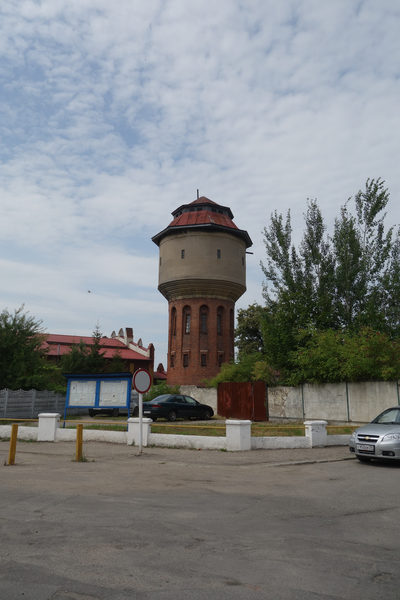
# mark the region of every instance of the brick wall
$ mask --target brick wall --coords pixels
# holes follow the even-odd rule
[[[219,372],[221,362],[229,362],[233,356],[234,348],[234,302],[215,298],[188,298],[169,302],[169,308],[168,381],[168,385],[201,385],[203,380],[216,376]],[[185,332],[187,315],[190,315],[190,332]],[[206,332],[202,331],[204,321],[201,316],[205,314]]]

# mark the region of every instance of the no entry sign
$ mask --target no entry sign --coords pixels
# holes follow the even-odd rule
[[[151,385],[151,378],[150,374],[147,370],[143,369],[139,369],[134,373],[133,380],[133,385],[136,390],[141,394],[146,393],[150,389]]]

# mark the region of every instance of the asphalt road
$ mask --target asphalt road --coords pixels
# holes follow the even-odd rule
[[[48,600],[227,600],[246,599],[302,600],[306,599],[395,600],[400,599],[400,466],[375,463],[363,464],[350,457],[346,447],[300,450],[266,450],[238,453],[149,448],[140,456],[137,448],[110,444],[88,443],[83,447],[88,463],[73,463],[75,444],[25,443],[18,441],[16,466],[0,467],[0,600]],[[0,442],[1,466],[8,456],[8,442]]]

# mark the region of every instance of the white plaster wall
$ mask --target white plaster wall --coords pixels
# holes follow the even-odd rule
[[[272,417],[303,419],[303,414],[301,392],[301,386],[294,387],[280,386],[278,387],[268,387],[268,405],[269,415]]]
[[[332,446],[347,445],[349,444],[350,434],[343,434],[339,435],[328,435],[327,438],[327,446]]]
[[[275,449],[306,448],[310,448],[310,442],[308,437],[302,436],[292,436],[288,437],[251,437],[251,449]]]
[[[173,447],[178,447],[194,449],[212,449],[217,450],[226,449],[226,438],[224,437],[185,435],[161,434],[149,433],[149,445]]]
[[[303,393],[304,397],[305,419],[318,419],[340,421],[348,421],[346,390],[346,383],[332,384],[304,384]]]
[[[350,420],[357,422],[369,422],[385,409],[398,405],[397,382],[357,382],[353,383],[348,383],[348,388],[350,411]]]
[[[83,429],[83,442],[94,441],[107,442],[112,443],[127,444],[127,432],[93,430],[87,430]],[[68,441],[76,441],[76,429],[60,429],[57,430],[55,442]]]
[[[194,386],[180,386],[180,393],[192,397],[201,403],[209,406],[213,409],[215,414],[217,414],[217,388],[206,388]]]
[[[38,436],[38,431],[37,427],[19,426],[18,429],[18,434],[17,439],[28,440],[32,440],[36,441]],[[10,438],[11,434],[11,425],[4,425],[0,427],[0,438]]]

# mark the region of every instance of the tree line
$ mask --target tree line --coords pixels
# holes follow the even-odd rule
[[[367,181],[365,187],[343,205],[334,223],[332,232],[328,234],[321,210],[316,200],[308,200],[302,239],[297,248],[292,241],[293,231],[290,210],[285,217],[276,211],[272,214],[269,226],[263,229],[266,259],[261,265],[265,280],[263,290],[264,305],[252,304],[246,309],[239,310],[236,331],[237,359],[231,364],[223,365],[221,372],[210,384],[215,385],[220,381],[255,379],[265,380],[270,384],[282,383],[293,385],[305,382],[317,383],[373,379],[392,380],[400,377],[400,235],[395,226],[385,227],[386,214],[385,210],[389,201],[389,193],[381,179]]]
[[[101,343],[102,334],[97,324],[92,335],[92,344],[88,347],[82,340],[77,344],[73,345],[68,353],[62,356],[58,366],[47,359],[48,350],[45,343],[46,337],[41,320],[37,320],[24,311],[24,305],[12,313],[5,309],[0,313],[0,389],[23,390],[35,389],[62,392],[66,392],[66,380],[62,373],[115,373],[124,372],[126,368],[120,350],[116,349],[111,360],[105,360],[105,351]]]

